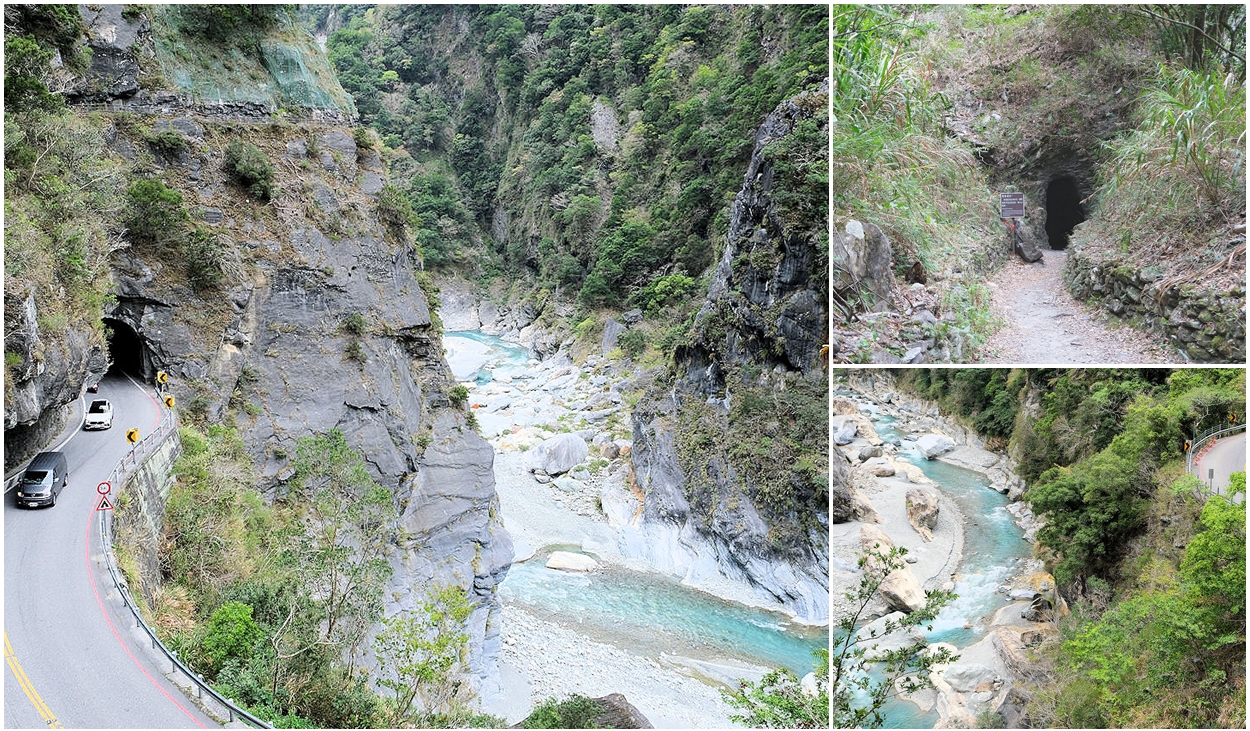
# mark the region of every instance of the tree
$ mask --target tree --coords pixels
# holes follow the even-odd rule
[[[830,657],[827,650],[818,650],[816,654],[819,660],[814,672],[815,684],[814,690],[808,690],[789,668],[780,668],[765,675],[759,682],[743,681],[738,689],[732,692],[721,690],[726,702],[746,713],[730,715],[732,720],[754,728],[829,728],[829,689]]]
[[[376,483],[365,469],[362,456],[348,445],[341,430],[333,430],[324,434],[298,439],[294,468],[292,509],[295,514],[290,527],[275,540],[280,546],[275,564],[287,582],[283,592],[285,616],[268,636],[274,658],[271,691],[276,698],[282,676],[292,675],[299,660],[314,650],[349,657],[349,676],[369,627],[383,615],[382,590],[392,571],[387,561],[388,535],[396,516],[390,492]]]
[[[462,681],[467,652],[468,634],[465,626],[473,607],[464,590],[456,586],[444,585],[430,588],[419,611],[404,613],[382,620],[385,629],[377,637],[375,648],[382,671],[375,683],[392,692],[391,722],[396,725],[430,726],[441,715],[451,714],[466,701],[467,687]]]
[[[904,631],[932,621],[941,609],[957,596],[949,591],[926,591],[926,608],[911,613],[902,619],[887,621],[879,636],[874,629],[869,637],[857,634],[860,622],[887,576],[894,571],[904,567],[905,548],[895,547],[883,554],[875,548],[861,555],[858,565],[863,574],[858,588],[845,594],[855,610],[840,622],[834,640],[831,664],[833,707],[833,726],[837,728],[859,728],[867,724],[880,728],[885,720],[881,710],[887,700],[903,692],[912,693],[933,686],[930,674],[934,666],[954,662],[960,658],[945,649],[929,650],[924,640],[919,640],[896,650],[873,654],[880,659],[871,661],[866,658],[868,650],[875,648],[874,640],[898,631]],[[867,671],[874,662],[879,665],[881,680],[873,681]],[[868,695],[866,704],[856,698],[861,693]]]

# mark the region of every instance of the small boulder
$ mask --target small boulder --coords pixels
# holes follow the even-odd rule
[[[869,459],[882,456],[882,449],[878,446],[867,446],[860,450],[858,457],[859,461],[865,461]]]
[[[906,493],[905,499],[908,518],[909,522],[926,543],[933,540],[932,531],[936,526],[939,512],[939,503],[938,496],[931,491],[920,488],[913,488]]]
[[[889,459],[881,457],[877,457],[867,461],[863,465],[863,469],[873,476],[880,477],[889,477],[895,475],[895,469],[894,465]]]

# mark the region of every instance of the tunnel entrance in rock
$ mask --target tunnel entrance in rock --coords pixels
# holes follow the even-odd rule
[[[1052,179],[1047,185],[1045,206],[1046,210],[1045,229],[1047,233],[1049,245],[1052,250],[1067,249],[1072,231],[1077,225],[1085,220],[1085,216],[1078,187],[1073,178],[1064,176]]]
[[[154,374],[150,351],[133,328],[122,320],[105,318],[104,323],[109,329],[110,372],[123,372],[142,380],[150,379]]]

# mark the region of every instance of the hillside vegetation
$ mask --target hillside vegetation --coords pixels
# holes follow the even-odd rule
[[[1072,616],[1059,621],[1063,641],[1042,649],[1036,660],[1048,671],[1027,710],[1033,723],[1049,727],[1245,727],[1245,531],[1244,474],[1236,474],[1226,495],[1211,495],[1198,479],[1184,473],[1184,441],[1211,428],[1244,418],[1245,376],[1242,370],[1131,370],[1127,369],[949,370],[916,369],[901,374],[900,386],[962,417],[992,442],[1009,447],[1029,488],[1024,497],[1045,525],[1038,533],[1040,552],[1072,608]]]
[[[343,85],[352,93],[362,117],[396,153],[391,175],[422,222],[416,235],[427,264],[481,277],[502,275],[562,293],[586,306],[643,307],[653,315],[702,293],[697,281],[716,259],[759,123],[782,100],[818,86],[825,76],[826,11],[820,6],[563,6],[313,6],[311,21],[324,28],[331,21],[340,27],[329,35],[326,46]],[[821,196],[822,180],[814,178],[792,196]]]

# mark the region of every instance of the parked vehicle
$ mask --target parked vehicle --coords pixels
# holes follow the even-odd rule
[[[87,430],[102,429],[107,429],[111,428],[113,417],[113,408],[110,402],[105,399],[96,399],[91,402],[84,419],[83,429]]]
[[[67,462],[63,452],[41,452],[32,460],[18,485],[16,495],[17,505],[25,507],[54,506],[58,496],[67,484],[68,476]]]
[[[99,383],[97,382],[87,386],[86,391],[92,393],[98,393],[99,389]]]

